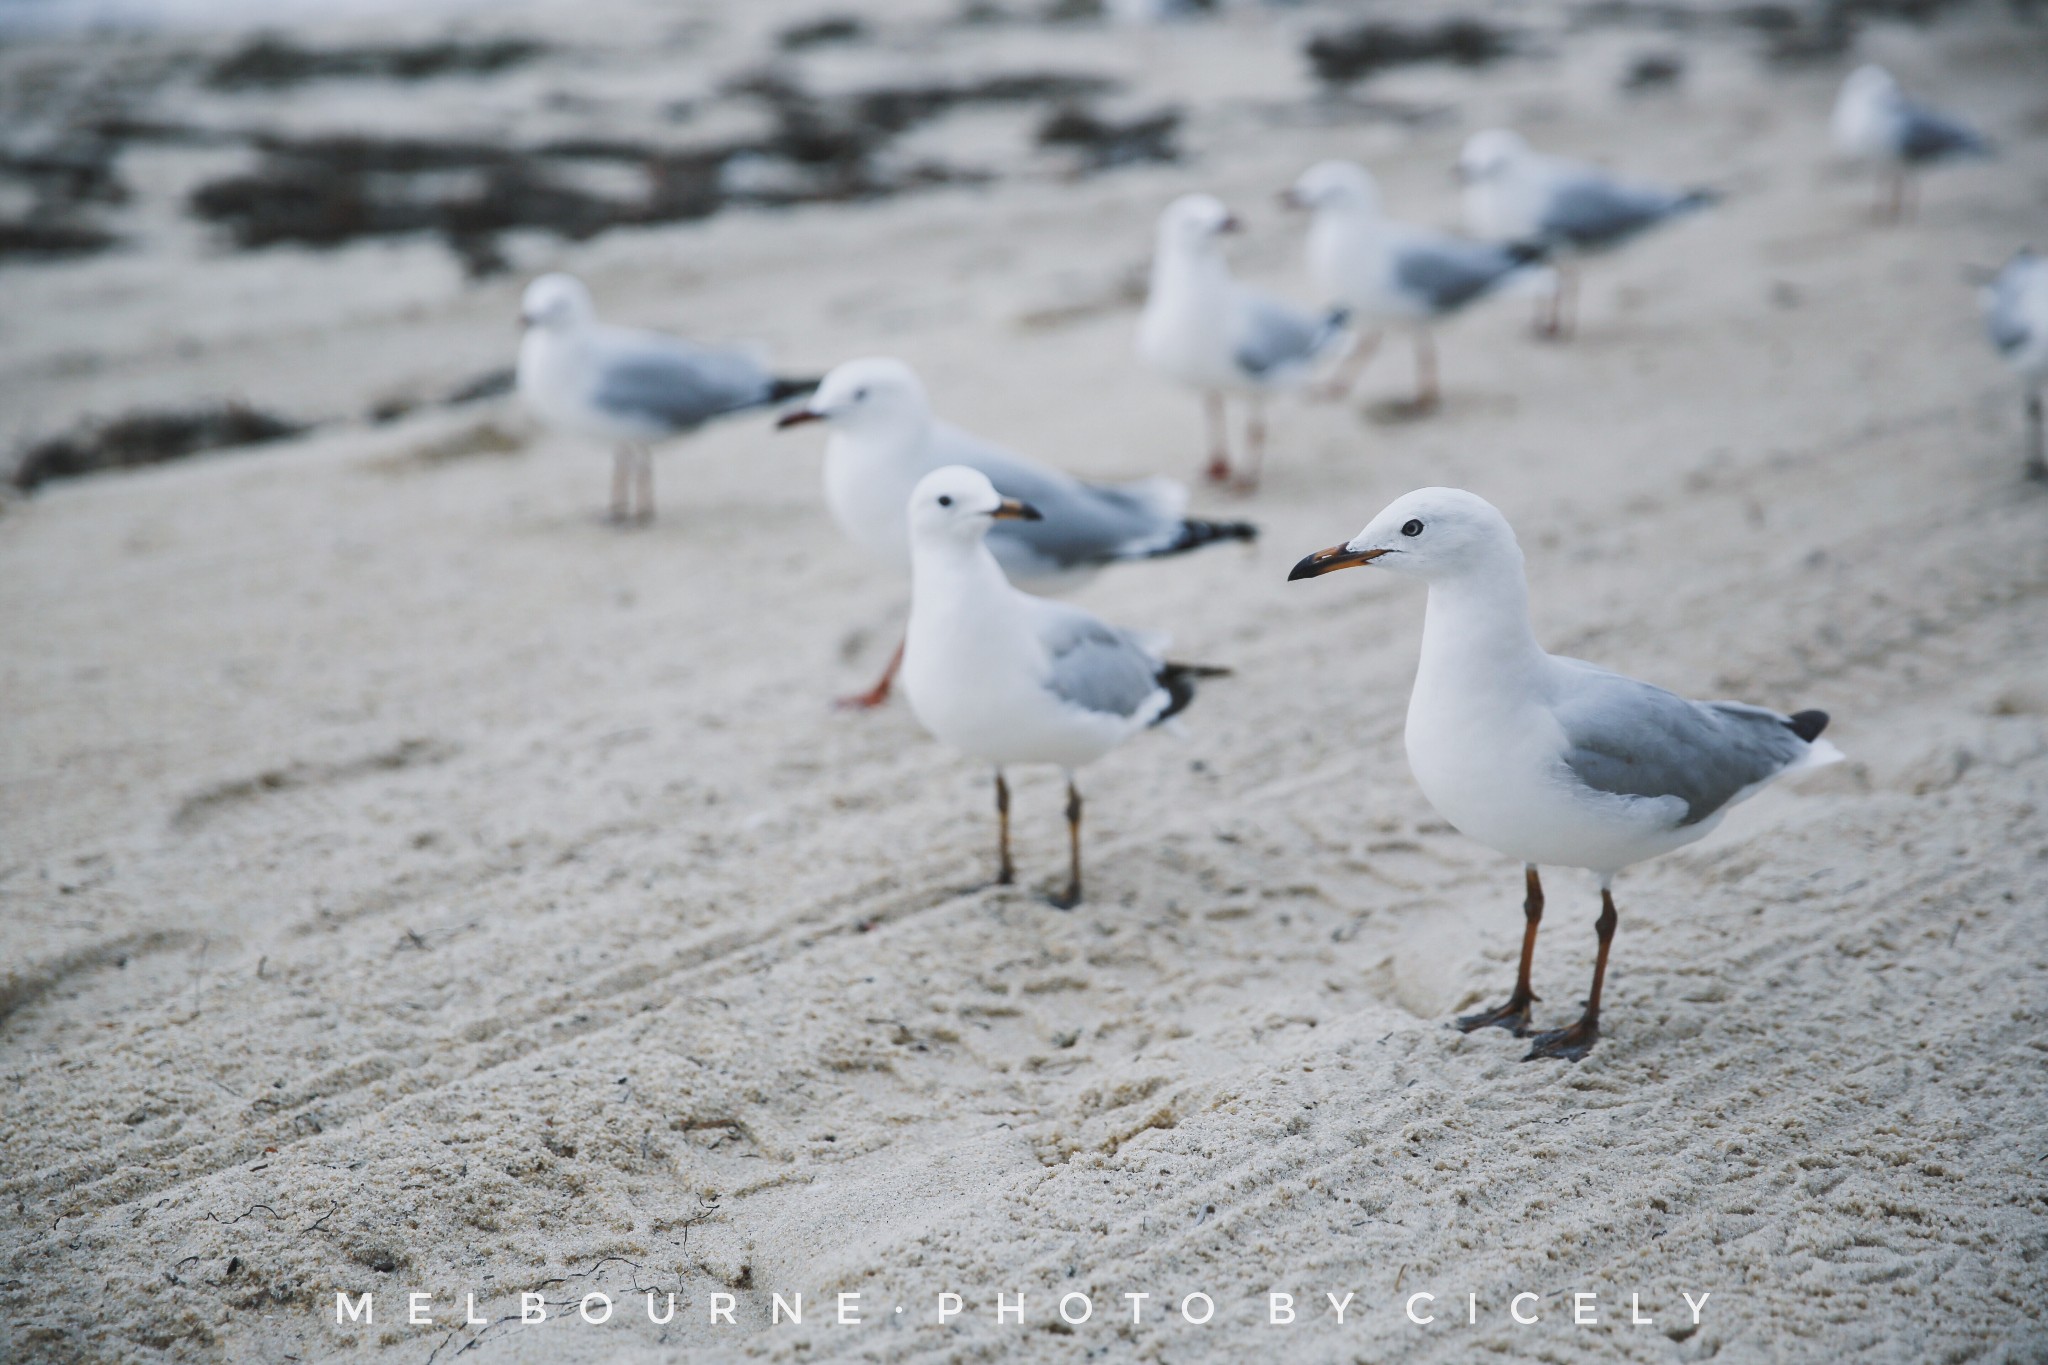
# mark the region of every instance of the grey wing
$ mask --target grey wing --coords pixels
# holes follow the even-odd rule
[[[1483,295],[1526,262],[1504,247],[1446,237],[1405,245],[1396,256],[1395,275],[1398,286],[1404,292],[1421,299],[1434,312],[1449,312]]]
[[[1572,669],[1555,713],[1565,734],[1564,764],[1589,788],[1616,795],[1649,798],[1678,797],[1687,810],[1678,826],[1697,824],[1806,756],[1809,745],[1790,729],[1786,718],[1766,709],[1730,702],[1695,702],[1657,687],[1572,660],[1559,660]]]
[[[1162,665],[1156,656],[1134,637],[1070,607],[1048,613],[1042,637],[1052,659],[1048,687],[1064,701],[1088,711],[1128,718],[1136,715],[1162,689],[1157,678]]]
[[[1543,216],[1542,231],[1547,236],[1560,238],[1580,246],[1598,246],[1616,243],[1671,215],[1681,203],[1681,196],[1659,189],[1628,185],[1589,173],[1563,182],[1554,189]]]
[[[1333,316],[1319,318],[1247,289],[1239,294],[1242,316],[1242,331],[1233,357],[1239,367],[1253,377],[1262,377],[1297,364],[1310,363],[1341,327],[1341,317]]]
[[[659,423],[677,431],[693,428],[718,416],[771,402],[774,382],[767,371],[744,353],[698,347],[664,337],[650,336],[616,344],[599,356],[593,401],[597,407],[622,417]]]
[[[1003,520],[991,527],[988,540],[991,549],[1010,574],[1034,577],[1150,553],[1173,541],[1181,531],[1180,499],[1166,495],[1172,486],[1163,481],[1122,487],[1084,483],[1057,469],[1039,465],[957,429],[942,426],[934,449],[942,462],[965,464],[986,475],[1002,495],[1027,502],[1043,515],[1040,521]]]
[[[1929,161],[1952,155],[1987,151],[1988,145],[1980,133],[1960,120],[1925,106],[1909,104],[1901,110],[1898,132],[1899,154],[1908,161]]]

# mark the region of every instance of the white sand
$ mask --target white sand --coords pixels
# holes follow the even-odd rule
[[[431,412],[384,428],[344,421],[298,443],[52,486],[0,514],[0,1057],[0,1357],[24,1360],[860,1359],[2025,1361],[2048,1358],[2040,1269],[2048,1249],[2048,495],[2019,481],[2019,406],[1959,274],[2048,229],[2048,43],[1988,9],[1923,32],[1873,29],[1862,48],[1993,128],[2005,158],[1935,178],[1911,226],[1872,227],[1869,185],[1828,169],[1823,117],[1841,67],[1764,69],[1738,36],[1695,35],[1680,93],[1627,101],[1612,91],[1624,57],[1680,39],[1598,29],[1475,76],[1419,67],[1374,89],[1453,110],[1418,130],[1317,111],[1295,52],[1304,21],[1243,20],[1132,39],[1089,28],[955,30],[899,60],[1109,69],[1192,107],[1188,162],[1063,183],[1033,154],[995,186],[516,247],[520,266],[576,269],[616,318],[768,343],[786,369],[890,351],[921,368],[943,412],[1025,451],[1107,476],[1198,469],[1197,408],[1138,369],[1119,287],[1172,193],[1209,187],[1248,212],[1240,269],[1303,300],[1297,233],[1271,195],[1316,157],[1367,156],[1403,214],[1451,220],[1446,167],[1465,131],[1512,117],[1544,145],[1730,191],[1726,205],[1590,272],[1581,340],[1538,346],[1513,302],[1447,332],[1444,413],[1406,424],[1328,406],[1281,409],[1264,492],[1207,508],[1260,521],[1262,543],[1108,574],[1083,599],[1112,619],[1174,631],[1178,655],[1235,667],[1191,708],[1188,737],[1148,736],[1087,773],[1091,899],[1069,916],[1041,902],[1064,868],[1056,775],[1015,776],[1021,888],[971,891],[994,857],[988,779],[922,737],[904,707],[851,718],[825,702],[867,681],[893,643],[905,590],[842,544],[820,506],[817,437],[742,420],[658,456],[662,521],[642,535],[601,527],[605,453],[537,435],[517,454],[453,453],[526,428],[510,407]],[[1829,710],[1851,763],[1743,808],[1709,843],[1626,874],[1601,1045],[1583,1065],[1521,1064],[1514,1039],[1456,1034],[1445,1019],[1506,991],[1521,927],[1519,870],[1438,822],[1407,776],[1399,735],[1423,605],[1413,585],[1362,574],[1288,585],[1287,567],[1427,482],[1475,488],[1519,526],[1544,642],[1691,693]],[[231,390],[285,410],[346,416],[509,360],[517,277],[469,287],[433,242],[233,256],[167,225],[151,250],[5,275],[0,401],[23,434],[132,405]],[[1541,1021],[1570,1019],[1592,965],[1592,885],[1558,872],[1536,964]],[[623,1297],[612,1324],[461,1328],[462,1294],[498,1320],[533,1289],[559,1314],[592,1289]],[[618,49],[518,80],[655,82],[622,20]],[[919,137],[1015,147],[1032,115],[966,113]],[[334,1326],[334,1292],[376,1292],[376,1326]],[[1399,346],[1369,374],[1368,403],[1409,391]],[[675,1325],[651,1328],[635,1286],[681,1291]],[[768,1327],[772,1293],[805,1295],[805,1325]],[[726,67],[677,56],[677,86],[709,86]],[[867,1326],[828,1326],[839,1292],[860,1291]],[[1059,1295],[1090,1293],[1092,1322],[1057,1325]],[[1296,1325],[1265,1325],[1270,1290],[1297,1295]],[[404,1323],[409,1292],[432,1292],[435,1327]],[[1598,1293],[1599,1328],[1570,1324],[1575,1291]],[[1415,1290],[1438,1294],[1434,1327],[1402,1317]],[[995,1323],[995,1295],[1023,1292],[1024,1325]],[[734,1295],[740,1327],[706,1323],[712,1293]],[[1508,1320],[1519,1291],[1543,1295],[1538,1327]],[[1203,1328],[1174,1311],[1195,1290],[1218,1306]],[[1322,1295],[1357,1294],[1340,1327]]]

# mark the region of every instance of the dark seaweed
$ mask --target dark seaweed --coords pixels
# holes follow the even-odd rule
[[[870,37],[867,25],[857,16],[841,14],[825,16],[815,20],[790,26],[782,30],[777,39],[778,46],[786,51],[799,51],[826,45],[856,43]]]
[[[1037,130],[1037,141],[1044,146],[1076,148],[1081,153],[1089,170],[1143,162],[1170,162],[1179,159],[1177,134],[1182,116],[1179,110],[1167,109],[1125,120],[1107,119],[1075,104],[1056,109]]]
[[[1480,20],[1456,16],[1432,25],[1409,27],[1375,21],[1313,36],[1304,50],[1318,79],[1330,85],[1348,85],[1392,66],[1444,60],[1463,66],[1480,66],[1506,56],[1514,49],[1510,35]]]
[[[321,78],[417,80],[448,74],[489,74],[531,61],[546,51],[545,45],[529,39],[505,38],[474,42],[446,40],[414,45],[379,45],[324,49],[302,48],[277,35],[261,35],[218,61],[206,75],[206,85],[225,90],[282,88]]]
[[[74,477],[104,469],[139,466],[173,460],[203,451],[249,445],[289,437],[307,429],[307,425],[237,403],[224,403],[184,409],[138,411],[103,422],[86,424],[70,433],[49,438],[30,446],[17,464],[12,481],[26,492],[49,480]]]
[[[1685,69],[1684,59],[1676,54],[1664,53],[1650,53],[1637,56],[1625,74],[1621,83],[1623,89],[1633,93],[1672,86],[1679,81]]]

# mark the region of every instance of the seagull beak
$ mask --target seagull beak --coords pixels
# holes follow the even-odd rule
[[[1243,222],[1234,214],[1228,214],[1218,225],[1216,230],[1220,233],[1227,234],[1235,234],[1243,231]]]
[[[1462,162],[1452,164],[1450,171],[1452,180],[1459,185],[1468,185],[1476,178],[1475,173]]]
[[[798,408],[785,413],[779,417],[775,424],[776,429],[785,429],[808,423],[825,420],[825,414],[810,408]]]
[[[1043,513],[1028,503],[1019,500],[1004,498],[990,514],[993,519],[1009,519],[1029,521],[1043,521]]]
[[[1298,210],[1306,207],[1306,202],[1300,193],[1295,189],[1291,187],[1280,192],[1278,196],[1278,201],[1285,209]]]
[[[1387,553],[1386,548],[1360,551],[1351,550],[1348,545],[1337,545],[1306,556],[1295,565],[1288,577],[1289,581],[1316,577],[1342,569],[1364,565]]]
[[[529,329],[535,325],[535,319],[523,313],[518,317],[516,327],[522,332]]]

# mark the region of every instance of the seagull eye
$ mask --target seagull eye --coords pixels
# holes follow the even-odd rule
[[[938,504],[943,507],[950,507],[953,503],[953,498],[949,495],[940,495],[938,499]]]
[[[1401,527],[1401,532],[1404,536],[1411,537],[1419,536],[1424,528],[1424,523],[1418,519],[1410,519]]]

